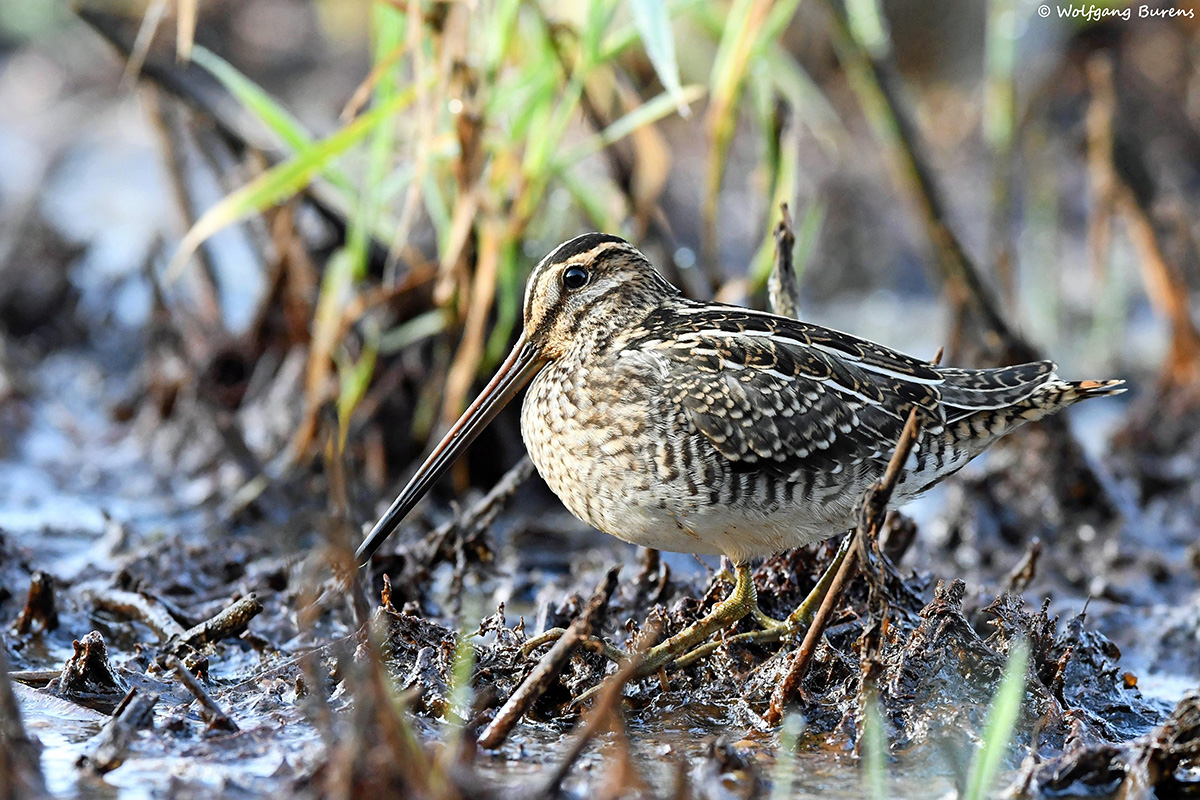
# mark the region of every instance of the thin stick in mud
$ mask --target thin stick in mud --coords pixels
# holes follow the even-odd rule
[[[211,730],[222,730],[230,732],[239,732],[239,728],[232,718],[227,715],[224,711],[208,693],[199,681],[183,664],[178,658],[172,658],[171,665],[180,681],[195,698],[202,708],[202,714]]]
[[[915,406],[910,413],[883,477],[865,493],[859,503],[859,523],[852,535],[856,541],[847,553],[784,678],[773,693],[766,716],[768,722],[776,725],[781,722],[786,705],[797,691],[821,637],[844,588],[855,568],[857,555],[869,538],[877,535],[883,521],[887,506],[904,465],[915,442],[919,430],[918,410]]]
[[[590,636],[597,618],[607,606],[616,586],[620,567],[613,567],[608,571],[586,606],[505,703],[480,735],[478,742],[481,747],[493,750],[502,744],[516,724],[528,709],[547,689],[561,671],[576,648]]]

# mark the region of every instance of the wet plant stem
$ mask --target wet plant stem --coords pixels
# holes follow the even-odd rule
[[[883,521],[889,500],[914,444],[919,430],[918,411],[915,407],[910,413],[883,478],[866,492],[859,504],[859,523],[852,535],[855,540],[841,564],[784,678],[773,693],[766,718],[770,724],[780,724],[786,705],[797,692],[821,637],[848,581],[854,571],[859,553],[863,551],[868,539],[877,535]]]
[[[586,641],[616,588],[619,566],[608,571],[581,614],[575,619],[506,702],[479,737],[479,745],[490,750],[501,745],[526,711],[549,687],[557,677],[576,648]]]

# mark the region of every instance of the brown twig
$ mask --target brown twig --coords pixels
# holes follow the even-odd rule
[[[223,730],[229,732],[238,732],[239,728],[208,693],[199,681],[183,664],[179,659],[172,657],[171,666],[180,680],[201,706],[201,714],[205,719],[209,730]]]
[[[855,545],[849,549],[783,680],[773,693],[766,718],[771,724],[778,724],[782,719],[785,706],[797,691],[826,626],[846,584],[854,570],[862,549],[878,533],[893,491],[918,435],[918,410],[915,406],[910,413],[883,477],[870,487],[859,502],[858,525],[851,535],[856,538]]]
[[[658,637],[662,621],[654,621],[648,625],[639,640],[638,647],[614,674],[602,684],[595,703],[586,720],[579,728],[563,759],[554,769],[541,791],[535,796],[539,798],[559,797],[560,786],[588,745],[602,729],[612,724],[618,713],[617,706],[625,686],[638,675],[643,663],[646,650]]]
[[[571,655],[582,642],[590,637],[597,618],[607,606],[616,587],[620,566],[610,569],[596,589],[584,610],[572,622],[566,631],[542,658],[534,669],[504,704],[481,734],[478,741],[481,748],[494,749],[503,743],[513,728],[528,709],[549,687],[561,672]]]
[[[1041,539],[1035,538],[1030,541],[1028,548],[1022,558],[1008,574],[1004,582],[1006,593],[1019,594],[1025,590],[1033,579],[1036,573],[1036,567],[1043,549]]]
[[[774,230],[775,246],[774,266],[768,280],[768,300],[770,309],[773,313],[798,319],[800,306],[800,293],[798,279],[795,272],[794,259],[795,236],[788,204],[785,202],[780,205],[781,217]]]
[[[185,631],[172,649],[173,653],[177,654],[180,648],[184,646],[195,648],[227,638],[237,636],[244,632],[252,619],[264,610],[255,593],[251,593],[245,597],[238,600],[211,618]]]
[[[130,744],[138,732],[153,726],[154,708],[160,698],[159,694],[152,692],[143,694],[135,687],[129,690],[97,738],[97,743],[91,754],[80,758],[79,765],[100,775],[109,772],[124,764]]]
[[[104,589],[90,593],[90,599],[95,608],[145,624],[163,641],[176,637],[182,638],[187,631],[171,614],[167,607],[156,598],[139,592]]]

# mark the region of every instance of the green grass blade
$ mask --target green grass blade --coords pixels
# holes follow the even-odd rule
[[[197,44],[193,47],[191,60],[212,74],[247,110],[273,133],[287,149],[294,153],[302,151],[313,145],[317,138],[287,109],[268,93],[229,63],[216,54]],[[321,174],[351,202],[355,194],[352,181],[340,170],[329,166]]]
[[[642,39],[640,33],[635,24],[618,28],[613,32],[607,33],[603,41],[599,46],[596,63],[606,63],[618,57]],[[674,17],[692,13],[697,7],[707,8],[712,5],[711,0],[673,0],[667,3],[667,12],[669,16]]]
[[[626,0],[647,55],[666,91],[675,101],[680,116],[687,117],[690,113],[688,105],[684,100],[676,54],[674,37],[667,5],[663,0]]]
[[[780,732],[780,740],[774,768],[772,772],[772,786],[769,800],[788,800],[792,798],[795,778],[797,770],[797,746],[805,726],[804,718],[798,713],[790,713],[784,718]]]
[[[878,0],[846,0],[847,23],[854,37],[872,58],[883,58],[890,50],[890,36]]]
[[[600,231],[609,231],[618,230],[620,226],[619,222],[610,211],[608,203],[609,198],[597,189],[589,177],[582,177],[569,167],[565,167],[559,172],[558,177],[591,224],[594,229]]]
[[[557,105],[548,103],[542,111],[542,119],[530,128],[521,170],[534,181],[544,179],[553,161],[553,153],[557,151],[568,126],[573,119],[581,98],[584,86],[584,76],[576,73],[567,83],[558,97]]]
[[[412,345],[445,331],[447,326],[446,313],[440,309],[430,309],[389,330],[381,336],[378,348],[380,355],[389,356],[401,351]]]
[[[437,235],[439,251],[443,249],[449,240],[452,223],[451,211],[448,202],[436,176],[431,172],[427,172],[422,183],[421,201]]]
[[[779,92],[789,99],[798,114],[801,110],[810,127],[823,128],[841,135],[846,131],[844,123],[837,111],[833,108],[823,90],[818,87],[792,54],[779,44],[777,33],[772,39],[771,26],[776,23],[775,12],[781,7],[775,6],[768,15],[756,46],[760,49],[766,70],[772,75]],[[721,41],[725,28],[725,19],[708,4],[696,4],[688,8],[692,11],[690,17],[698,27],[717,41]]]
[[[591,0],[583,28],[579,31],[580,61],[585,68],[590,68],[606,62],[615,55],[604,47],[603,38],[609,30],[614,16],[617,10],[617,4],[608,0]],[[629,47],[642,38],[641,32],[635,24],[626,31],[625,47]]]
[[[510,45],[518,31],[518,14],[522,0],[497,0],[490,10],[491,19],[485,27],[486,41],[484,48],[484,74],[489,77],[488,83],[494,86],[497,82],[495,76],[500,69]]]
[[[886,800],[886,779],[887,733],[877,695],[873,691],[868,693],[866,700],[861,743],[863,791],[865,797],[875,800]]]
[[[269,169],[244,186],[225,197],[201,216],[184,237],[167,270],[167,280],[177,279],[188,259],[203,242],[214,233],[233,223],[285,201],[308,185],[314,176],[371,132],[379,123],[412,102],[415,96],[415,86],[393,96],[390,102],[362,115],[335,133],[305,149],[292,158]]]
[[[736,44],[741,35],[743,28],[747,25],[753,0],[735,0],[720,26],[720,38],[710,77],[710,85],[716,95],[719,89],[729,82],[733,74],[732,63],[734,59]]]
[[[964,794],[965,800],[984,800],[999,771],[1010,744],[1026,693],[1026,674],[1029,658],[1029,649],[1027,643],[1021,642],[1011,647],[1009,660],[1000,684],[989,709],[982,746],[973,763],[968,785]]]
[[[690,85],[683,88],[678,99],[665,92],[646,102],[613,122],[603,130],[589,137],[566,152],[559,160],[558,167],[559,171],[611,145],[647,125],[655,123],[675,111],[679,100],[687,104],[693,103],[704,95],[705,87],[698,85]]]
[[[453,664],[450,678],[449,699],[446,716],[447,720],[459,728],[469,719],[474,691],[472,683],[476,654],[471,634],[464,628],[460,630],[457,646],[455,650]],[[478,614],[468,614],[464,618],[476,618]]]
[[[211,74],[249,111],[269,128],[292,151],[303,150],[313,143],[314,137],[301,122],[264,90],[219,56],[198,44],[192,50],[192,60]]]
[[[987,79],[985,86],[984,121],[983,128],[985,139],[994,152],[1007,151],[1013,137],[1015,110],[1014,75],[1016,55],[1017,25],[1018,20],[1015,0],[991,0],[988,5],[988,19],[986,43],[986,57]]]
[[[801,0],[782,0],[774,5],[768,13],[756,45],[756,50],[760,53],[768,46],[777,42],[798,9]]]

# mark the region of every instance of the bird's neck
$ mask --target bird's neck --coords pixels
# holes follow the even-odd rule
[[[626,344],[642,327],[644,322],[653,315],[664,312],[665,307],[677,302],[675,297],[627,297],[619,307],[614,306],[609,313],[591,315],[581,321],[573,339],[572,350],[577,357],[596,357],[622,349]]]

